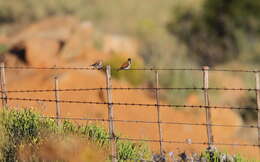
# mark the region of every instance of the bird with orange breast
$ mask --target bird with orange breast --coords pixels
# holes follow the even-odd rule
[[[103,67],[103,62],[101,60],[97,60],[96,62],[91,65],[89,65],[99,70],[101,70]]]
[[[119,69],[116,70],[118,71],[123,70],[127,70],[131,68],[131,58],[127,58],[129,59],[124,63],[121,65]]]

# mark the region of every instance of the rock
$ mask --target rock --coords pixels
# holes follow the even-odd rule
[[[59,51],[60,47],[59,42],[56,41],[56,40],[44,38],[34,38],[27,40],[25,44],[26,48],[25,58],[27,63],[31,66],[49,67],[54,65],[58,63],[58,59],[57,55]]]
[[[6,35],[0,35],[0,44],[2,44],[6,45],[8,41],[8,39]]]
[[[65,46],[61,52],[61,57],[67,59],[71,59],[79,57],[83,55],[86,50],[87,52],[86,48],[90,48],[91,44],[90,45],[91,38],[91,34],[93,30],[91,24],[87,22],[86,22],[84,23],[83,23],[78,26],[77,27],[67,42]]]
[[[14,37],[9,41],[10,51],[13,55],[14,54],[22,61],[29,64],[31,66],[41,66],[45,67],[54,65],[58,63],[58,59],[57,56],[66,43],[66,42],[71,36],[73,30],[78,26],[79,22],[78,20],[71,17],[51,17],[53,18],[48,18],[36,23],[29,26],[25,29],[17,33],[14,33]]]
[[[112,53],[110,52],[119,53],[123,53],[128,55],[128,57],[133,57],[137,56],[138,50],[138,45],[137,41],[128,37],[119,35],[107,35],[104,37],[103,44],[103,51],[106,53]]]
[[[20,66],[18,67],[23,66],[24,66],[24,63],[19,60],[15,55],[8,53],[6,55],[5,53],[5,58],[4,59],[6,66],[15,67],[16,66]]]
[[[10,42],[11,45],[17,44],[19,42],[24,41],[28,39],[35,38],[35,37],[42,38],[55,39],[61,41],[65,41],[70,37],[72,32],[74,29],[79,23],[80,22],[76,19],[71,17],[51,17],[53,18],[48,18],[41,21],[26,27],[25,29],[17,33],[17,32],[12,35],[14,35]]]

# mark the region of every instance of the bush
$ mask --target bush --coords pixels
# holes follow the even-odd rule
[[[251,1],[243,0],[234,0],[230,1],[220,0],[209,0],[204,2],[202,10],[198,11],[187,8],[188,9],[183,8],[178,10],[174,9],[174,18],[167,26],[168,30],[188,46],[190,52],[201,65],[214,65],[227,62],[238,57],[244,47],[240,43],[248,43],[252,44],[260,33],[259,31],[260,23],[259,17],[260,15],[260,3],[256,0]]]
[[[257,112],[256,108],[257,108],[256,102],[256,98],[255,95],[249,94],[251,95],[244,96],[246,97],[241,97],[239,101],[241,102],[239,104],[243,106],[241,107],[246,107],[246,109],[243,109],[239,110],[239,113],[242,118],[244,122],[249,123],[258,121],[257,120]]]
[[[119,161],[123,161],[131,159],[133,160],[136,159],[149,159],[150,157],[150,153],[148,147],[146,145],[142,144],[133,143],[128,141],[120,141],[118,142],[117,143],[118,152],[117,154]]]
[[[109,134],[105,131],[106,130],[102,128],[95,125],[87,125],[80,127],[80,131],[79,129],[80,134],[84,135],[88,137],[89,137],[89,139],[94,141],[97,144],[101,146],[105,146],[109,144]]]
[[[109,146],[109,136],[105,129],[95,125],[76,125],[68,121],[63,121],[61,127],[58,127],[57,123],[54,120],[46,118],[41,118],[40,114],[36,113],[28,109],[23,110],[7,110],[0,113],[1,118],[0,121],[0,126],[3,130],[1,134],[0,143],[0,161],[19,161],[18,152],[20,147],[27,145],[29,145],[32,151],[32,161],[41,161],[41,159],[35,154],[40,146],[47,138],[54,135],[65,136],[72,135],[84,137],[104,148]],[[149,152],[147,147],[142,144],[130,142],[117,141],[118,151],[118,155],[119,160],[125,158],[125,159],[142,158],[149,156]]]
[[[249,160],[245,159],[238,154],[236,155],[231,155],[227,153],[216,151],[211,151],[205,150],[207,151],[202,152],[200,157],[201,161],[205,160],[208,161],[219,162],[223,161],[230,162],[240,162],[247,161]]]
[[[36,146],[43,137],[41,131],[52,127],[55,126],[54,121],[49,119],[41,120],[40,115],[32,112],[31,110],[28,110],[24,109],[26,110],[16,111],[15,110],[5,111],[1,112],[0,116],[1,116],[0,124],[4,131],[4,136],[6,136],[6,141],[3,142],[3,145],[1,149],[3,157],[2,161],[16,161],[17,159],[17,151],[20,145],[25,142],[31,145],[35,145]]]
[[[257,0],[248,1],[246,0],[234,0],[230,1],[220,0],[208,0],[210,1],[205,1],[204,5],[204,9],[203,18],[205,22],[208,27],[208,29],[217,34],[220,36],[224,36],[230,34],[235,34],[231,31],[237,28],[249,33],[256,33],[260,32],[259,28],[260,26],[259,15],[260,17],[260,2]]]
[[[132,85],[137,86],[144,82],[144,72],[142,71],[133,71],[129,70],[121,71],[116,70],[121,66],[122,63],[126,62],[128,58],[124,57],[125,56],[120,56],[120,54],[114,53],[114,54],[111,58],[111,59],[106,62],[105,61],[105,65],[110,65],[112,69],[111,72],[112,77],[116,78],[117,79],[123,79],[127,81],[132,84]],[[138,68],[142,67],[142,62],[137,59],[133,59],[132,57],[132,64],[131,68]]]
[[[8,51],[8,47],[6,45],[2,44],[0,44],[0,55],[1,55],[6,52]]]

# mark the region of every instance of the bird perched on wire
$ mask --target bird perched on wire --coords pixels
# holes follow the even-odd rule
[[[123,63],[119,69],[117,69],[118,71],[123,70],[127,70],[131,68],[131,58],[128,58],[127,62]]]
[[[103,62],[100,60],[97,61],[91,65],[89,65],[99,70],[101,70],[103,67]]]

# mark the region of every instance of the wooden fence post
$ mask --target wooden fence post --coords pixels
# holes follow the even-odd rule
[[[59,127],[61,123],[60,118],[60,112],[61,114],[60,109],[60,105],[59,100],[60,102],[59,89],[59,83],[58,78],[56,75],[54,78],[55,93],[56,108],[56,121]]]
[[[1,90],[2,104],[3,108],[7,108],[7,99],[6,84],[5,69],[5,65],[3,61],[0,65],[1,69],[1,81],[0,79],[1,83]]]
[[[155,89],[156,95],[156,100],[157,114],[157,118],[158,128],[159,136],[160,150],[160,154],[163,155],[163,151],[162,140],[163,142],[162,133],[161,123],[160,116],[160,107],[159,103],[160,105],[159,96],[159,76],[158,71],[155,71],[155,75],[156,87],[156,91]]]
[[[117,161],[116,152],[116,145],[114,129],[113,120],[113,112],[112,95],[112,85],[111,70],[110,65],[107,65],[106,68],[106,77],[107,91],[107,95],[108,109],[108,113],[109,127],[109,131],[111,146],[111,148],[112,162],[116,162]]]
[[[211,123],[212,125],[211,116],[211,108],[208,106],[210,106],[209,99],[208,91],[209,83],[209,76],[208,74],[209,68],[208,66],[204,66],[203,69],[203,82],[204,96],[204,100],[206,116],[206,125],[207,133],[208,143],[208,147],[212,146],[214,141],[212,131],[212,127]]]
[[[257,72],[255,72],[255,76],[256,92],[256,100],[257,104],[258,120],[257,124],[258,130],[258,144],[260,148],[260,92],[259,73]]]

